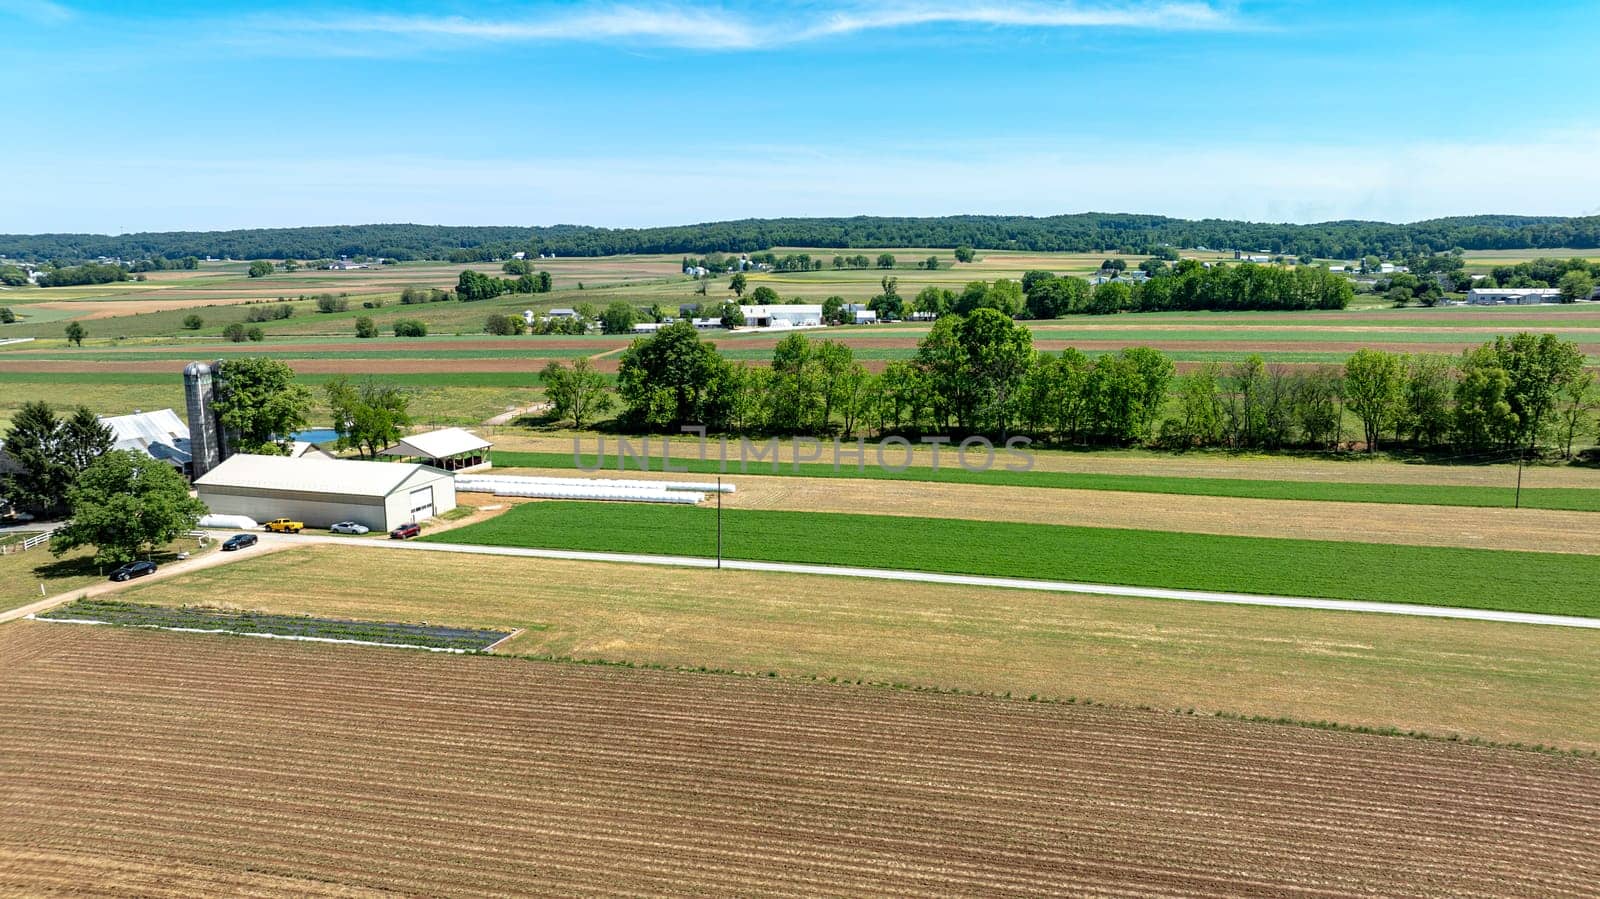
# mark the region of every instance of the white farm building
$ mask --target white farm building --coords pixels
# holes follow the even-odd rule
[[[339,521],[355,521],[374,530],[390,530],[402,524],[435,516],[456,508],[455,483],[452,474],[426,465],[334,459],[312,455],[298,457],[235,454],[193,482],[199,499],[216,515],[241,515],[263,522],[282,517],[302,521],[309,527],[325,528]]]
[[[799,328],[814,328],[822,326],[822,305],[788,304],[767,306],[741,306],[740,309],[745,319],[745,326],[751,328],[774,329]]]

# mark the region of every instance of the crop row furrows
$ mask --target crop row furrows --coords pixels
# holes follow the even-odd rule
[[[799,828],[788,831],[769,832],[772,828],[763,828],[759,820],[752,820],[734,828],[735,832],[750,835],[763,835],[769,837],[772,844],[778,844],[784,841],[804,841],[810,830],[805,828]],[[674,813],[649,822],[650,826],[645,829],[644,833],[653,833],[659,826],[672,827],[686,825],[704,827],[710,821],[715,821],[719,828],[727,830],[730,822],[725,819],[715,818],[704,821],[684,821],[678,814]],[[874,851],[880,851],[886,856],[912,851],[917,847],[926,845],[926,838],[919,837],[914,840],[884,840],[880,838],[877,842],[887,843]],[[558,811],[566,817],[576,813],[581,814],[585,811],[593,811],[592,805],[588,807],[579,799],[564,804]],[[632,802],[610,808],[619,816],[627,816],[632,809],[636,815],[645,814],[637,811],[638,807]],[[997,861],[985,842],[985,851],[981,853],[983,865],[991,865]],[[436,812],[429,817],[436,824],[452,823],[445,820],[443,816]],[[201,787],[197,792],[201,795],[211,795],[213,800],[217,799],[210,787]],[[1202,845],[1201,849],[1208,853],[1216,853],[1219,847],[1212,845]],[[352,806],[340,796],[340,810],[348,810]],[[493,814],[494,822],[503,822],[502,815]],[[1017,853],[1017,860],[1026,859],[1027,853]],[[1107,828],[1107,833],[1115,835],[1119,832],[1113,828]],[[481,827],[488,826],[474,819],[473,824]],[[245,796],[246,803],[257,797]],[[1083,837],[1082,833],[1073,833],[1074,837]],[[902,822],[895,821],[896,826]],[[1041,847],[1034,845],[1035,850]],[[316,801],[314,796],[310,801]]]
[[[1383,784],[1389,778],[1377,779],[1372,776],[1374,772],[1359,772],[1351,778],[1366,786],[1369,792],[1381,792],[1385,799],[1382,806],[1392,805],[1392,793],[1394,789],[1411,789],[1416,792],[1418,799],[1436,800],[1440,797],[1435,785],[1416,784],[1413,777],[1397,778],[1395,784]],[[1200,772],[1219,782],[1229,791],[1236,789],[1238,784],[1226,783],[1229,780],[1259,784],[1265,779],[1265,772],[1259,767],[1249,772],[1236,765],[1226,765],[1209,771],[1198,765],[1178,765],[1174,767],[1174,775],[1186,775],[1191,777]],[[1034,770],[1030,778],[1027,773],[1013,768],[1007,772],[1008,782],[1015,784],[1025,779],[1052,784],[1062,776],[1064,770],[1069,772],[1073,769]],[[1291,769],[1290,773],[1305,779],[1296,786],[1327,785],[1329,772],[1316,772],[1313,780],[1302,768]],[[1505,806],[1503,797],[1493,795],[1493,791],[1488,791],[1489,795],[1479,797],[1479,804],[1493,809],[1496,814],[1504,814]],[[1148,769],[1173,765],[1173,759],[1158,757],[1149,760],[1148,764],[1141,762],[1140,767],[1150,773]],[[641,763],[640,747],[629,746],[620,754],[631,764]],[[1553,824],[1549,798],[1541,803],[1540,823],[1545,826]],[[1579,822],[1586,821],[1585,804],[1581,790],[1572,812]],[[1573,798],[1572,784],[1568,783],[1560,790],[1551,789],[1552,799],[1564,794],[1569,799]],[[548,751],[566,757],[571,756],[560,743],[556,743]],[[364,723],[369,726],[386,721],[388,716],[379,715]],[[1340,803],[1336,810],[1341,817],[1349,808],[1347,795],[1346,802]],[[1014,746],[1007,749],[1010,756],[1004,762],[1013,763],[1018,748]],[[736,748],[741,752],[748,752],[762,747],[750,745],[741,745]],[[424,744],[433,741],[426,735],[404,738],[419,740]],[[950,760],[943,766],[946,770],[960,768],[954,760]],[[536,751],[525,745],[515,747],[521,754]],[[627,734],[614,734],[617,741],[626,741]],[[800,735],[804,737],[815,733],[807,728]],[[685,754],[691,757],[701,757],[697,751]],[[825,746],[812,751],[826,754]],[[809,756],[803,761],[810,762],[816,761],[814,756]],[[302,731],[295,735],[301,740],[306,736]],[[1081,756],[1073,762],[1081,764],[1085,759]],[[720,753],[736,758],[738,753]],[[593,753],[602,753],[610,750],[596,749]],[[463,746],[456,744],[451,748],[459,750]],[[1483,793],[1481,785],[1477,785],[1475,789]],[[981,767],[988,767],[993,764],[985,762]],[[1126,766],[1126,760],[1119,760],[1120,764]],[[726,750],[731,748],[723,744],[722,749]],[[1453,810],[1452,817],[1461,810]],[[1426,789],[1415,790],[1420,786]],[[1209,758],[1215,753],[1208,753]]]
[[[691,753],[684,756],[670,755],[660,761],[640,751],[597,750],[587,751],[583,759],[575,760],[572,754],[551,753],[547,756],[538,756],[516,746],[490,746],[480,754],[490,758],[499,753],[513,753],[521,763],[557,763],[575,767],[574,774],[592,771],[596,763],[608,755],[620,769],[648,767],[659,762],[668,766],[690,762],[701,757]],[[924,773],[914,768],[903,774],[880,774],[857,784],[878,789],[895,782],[921,782]],[[429,758],[418,760],[429,764],[446,764],[460,752],[460,744],[450,744],[434,750]],[[1228,805],[1231,811],[1239,811],[1238,804],[1269,801],[1257,800],[1232,792],[1214,795],[1219,803]],[[1016,789],[1013,775],[1006,773],[1006,791],[1001,797],[1010,804],[1029,797]],[[768,779],[786,777],[786,766],[776,773],[768,770],[772,763],[764,760],[760,766],[751,770],[750,774]],[[745,756],[737,756],[725,760],[717,759],[723,771],[736,773],[745,762]],[[1579,794],[1574,811],[1578,826],[1588,825],[1586,800]],[[1555,820],[1546,807],[1538,811],[1537,822],[1547,835]],[[1064,778],[1084,778],[1084,774],[1071,769],[1052,772],[1055,787]],[[1459,835],[1461,809],[1448,808],[1444,810],[1453,822],[1453,827]],[[1200,798],[1213,790],[1185,786],[1185,797]],[[1347,823],[1351,806],[1346,795],[1339,804],[1343,826]],[[514,779],[530,776],[530,770],[524,767],[506,774]],[[972,791],[983,788],[967,780],[963,789],[967,798],[972,798]],[[1085,779],[1084,787],[1093,787],[1100,777],[1092,771]],[[1048,801],[1055,793],[1045,789],[1030,795]],[[1134,791],[1127,797],[1143,803],[1150,800],[1140,791]],[[1392,797],[1380,804],[1379,811],[1392,810],[1396,804]],[[1505,818],[1509,807],[1503,802],[1495,811],[1496,817]],[[835,772],[829,776],[836,780],[852,777],[851,772]],[[787,762],[802,765],[811,761],[803,756]],[[277,751],[267,746],[267,751],[261,753],[264,758],[274,757]],[[1262,786],[1258,777],[1253,784],[1245,784],[1250,790],[1257,790]],[[802,777],[808,769],[796,767],[794,777]],[[230,752],[231,764],[240,763],[236,752]],[[1302,812],[1297,812],[1297,821],[1310,821]],[[294,733],[294,740],[305,740],[305,733]],[[106,739],[116,739],[116,733],[106,732]],[[1501,828],[1502,822],[1496,821],[1494,827]],[[1105,788],[1100,786],[1098,793],[1106,793]],[[409,750],[407,755],[416,755],[415,750]],[[1441,797],[1434,795],[1432,799],[1437,802]],[[983,772],[972,772],[975,778]],[[1414,819],[1414,813],[1405,812]]]
[[[641,801],[645,801],[647,797],[639,797],[637,798],[630,798],[619,811],[626,811],[627,808],[631,808]],[[360,776],[360,781],[368,781],[368,776],[367,778],[365,773]],[[338,781],[333,784],[334,789],[338,789]],[[466,801],[470,801],[470,797],[462,797],[462,800]],[[346,801],[341,801],[341,807],[347,805]],[[1123,811],[1123,809],[1110,809],[1110,811]],[[1209,850],[1212,851],[1217,851],[1214,847]],[[400,784],[400,786],[403,790],[403,784]],[[717,809],[712,809],[712,811],[717,811]],[[1134,811],[1138,811],[1138,809],[1134,809]],[[812,827],[809,824],[808,827]],[[1324,858],[1323,861],[1327,861]],[[581,798],[578,799],[581,801]]]
[[[853,871],[835,859],[821,865],[811,860],[805,872],[785,871],[776,876],[767,866],[785,860],[754,858],[751,864],[730,868],[726,863],[691,864],[660,841],[652,847],[668,854],[651,856],[635,874],[658,875],[678,869],[703,886],[708,875],[736,882],[739,887],[830,886],[842,893],[863,887],[874,875],[886,881],[871,887],[874,892],[934,895],[954,887],[977,887],[1017,894],[1063,890],[1073,881],[1112,877],[1126,882],[1156,884],[1166,881],[1199,885],[1209,882],[1220,894],[1249,885],[1189,871],[1161,872],[1084,859],[1065,867],[1042,866],[1016,877],[953,877],[936,872],[934,865],[914,866],[902,858],[892,865],[880,858],[868,869]],[[373,835],[342,828],[339,837],[363,845],[361,853],[340,851],[327,845],[330,834],[310,843],[289,841],[281,835],[247,832],[252,847],[279,859],[291,858],[300,866],[320,858],[327,869],[368,870],[374,856],[385,859],[387,877],[396,876],[395,860],[403,856],[417,869],[405,882],[426,884],[425,874],[441,875],[451,856],[424,855],[419,845],[392,847],[367,845]],[[532,874],[548,875],[544,868],[554,864],[552,855],[575,860],[567,868],[579,875],[609,866],[622,874],[637,866],[625,860],[642,848],[632,837],[594,832],[584,834],[587,847],[568,853],[559,839],[543,843],[535,860],[526,868],[508,869],[499,880],[514,888]],[[210,824],[237,825],[229,816],[199,816],[180,811],[174,820],[160,814],[158,806],[151,819],[136,819],[128,829],[142,839],[159,836],[162,846],[192,845],[191,852],[203,847],[226,850],[237,845],[244,833],[213,837],[205,827]],[[452,876],[436,877],[441,883],[469,883],[483,889],[487,872],[469,869]],[[91,832],[84,838],[97,842],[115,838],[119,831]],[[838,869],[830,880],[815,876],[818,867]],[[509,859],[498,856],[483,863],[505,868]],[[131,811],[120,806],[108,818],[127,817]],[[553,830],[528,836],[559,836],[565,831]],[[918,888],[902,889],[906,881],[917,881]],[[234,858],[234,863],[260,864],[254,860]],[[340,869],[341,863],[368,860]],[[656,860],[662,857],[674,860],[666,864]]]
[[[1151,743],[1150,753],[1152,757],[1149,762],[1159,764],[1163,756],[1170,755],[1174,743],[1171,732],[1173,721],[1154,720],[1147,723],[1150,730],[1158,732],[1150,735],[1152,741],[1160,738],[1166,745]],[[1137,741],[1141,735],[1137,732],[1138,728],[1126,728],[1119,732],[1108,728],[1104,736],[1117,737],[1125,749],[1132,750],[1138,747],[1128,746],[1128,742]],[[482,719],[474,720],[469,717],[458,722],[452,721],[440,721],[432,722],[441,726],[474,725],[482,729],[488,724]],[[1254,747],[1252,754],[1254,757],[1253,761],[1258,765],[1263,761],[1261,757],[1263,753],[1274,754],[1277,747],[1267,746]],[[648,714],[647,710],[637,708],[637,701],[634,707],[627,710],[623,720],[633,720]],[[1340,746],[1343,755],[1359,754],[1364,747],[1351,745],[1347,742]],[[687,726],[696,722],[692,719],[685,719],[681,713],[670,713],[668,717]],[[315,695],[307,696],[307,701],[318,705],[326,712],[326,701]],[[541,695],[537,702],[548,709],[555,709],[557,705]],[[372,713],[370,711],[361,713],[367,715],[369,719],[375,721],[382,720],[387,716],[382,713]],[[1397,760],[1395,754],[1391,753],[1383,760],[1388,767],[1393,767]],[[1488,762],[1496,761],[1493,757],[1480,751],[1477,756],[1477,760]],[[524,727],[531,722],[515,721],[507,722],[506,727]],[[1305,756],[1305,752],[1298,752],[1291,750],[1288,757],[1292,759]],[[998,752],[1013,752],[1012,746],[1008,745],[994,749]],[[807,731],[815,730],[812,726],[796,725]],[[413,720],[425,720],[424,716],[413,715]],[[367,697],[363,696],[363,704],[377,705],[377,703],[367,703]],[[1440,776],[1436,768],[1432,770],[1434,778]],[[242,696],[236,700],[240,703],[245,703],[246,699]],[[1076,721],[1071,721],[1075,730],[1079,729]],[[586,706],[573,706],[582,712]],[[592,700],[586,707],[592,709],[594,704]],[[1422,768],[1418,771],[1424,773],[1430,769]],[[503,706],[499,710],[503,716],[505,710]],[[1422,752],[1431,747],[1422,747]],[[1280,744],[1289,742],[1279,740]],[[532,701],[534,697],[529,697],[528,701]],[[905,742],[904,738],[899,738],[901,742]],[[1152,715],[1152,719],[1160,717]],[[1158,733],[1164,729],[1165,733]],[[1169,725],[1163,728],[1162,724]],[[1092,736],[1098,737],[1099,733]],[[792,709],[787,712],[792,713]]]
[[[419,695],[408,687],[376,688],[369,682],[365,685],[371,698],[381,698],[387,693],[406,700],[421,716],[457,714],[470,716],[495,707],[498,696],[505,690],[484,690],[486,677],[446,677],[439,686],[453,688],[439,691],[441,695],[432,699]],[[602,669],[582,668],[575,671],[537,671],[544,666],[529,666],[532,671],[518,674],[539,674],[545,677],[518,677],[528,688],[539,689],[542,697],[557,699],[564,693],[570,692],[575,697],[593,704],[596,697],[588,694],[594,685],[583,680],[616,682],[631,676],[640,678],[646,687],[653,680],[669,679],[669,686],[686,686],[681,675],[676,676],[660,672],[623,672]],[[948,728],[952,722],[944,720],[930,726],[924,709],[917,707],[917,702],[939,701],[946,711],[959,713],[964,705],[970,706],[970,701],[962,697],[936,697],[924,695],[907,695],[904,709],[886,708],[889,704],[874,696],[861,697],[854,703],[850,695],[828,696],[831,703],[842,706],[857,705],[865,707],[875,717],[892,719],[898,712],[925,727]],[[792,694],[793,688],[814,689],[814,684],[788,685],[790,690],[781,689],[787,685],[763,683],[753,691],[750,683],[731,678],[702,679],[714,682],[695,685],[696,692],[708,699],[719,693],[727,694],[731,702],[748,709],[763,708],[760,701],[768,694]],[[1075,725],[1088,726],[1096,717],[1105,717],[1107,726],[1122,740],[1138,740],[1137,728],[1130,735],[1130,722],[1126,713],[1103,715],[1104,710],[1092,710],[1079,707],[1067,709]],[[1386,748],[1369,746],[1344,734],[1323,734],[1314,732],[1303,735],[1308,741],[1317,742],[1317,738],[1330,738],[1339,745],[1342,754],[1359,756],[1368,752],[1392,756]],[[311,666],[301,664],[290,666],[280,679],[268,679],[266,671],[255,671],[257,688],[281,686],[291,688],[307,686],[304,669]],[[1045,707],[1012,702],[1013,710],[995,715],[981,715],[984,727],[1003,728],[1008,717],[1027,719],[1024,723],[1031,723]],[[328,682],[312,685],[316,691],[338,687],[341,682],[369,680],[361,676],[364,672],[341,667],[338,678],[330,678]],[[791,695],[773,695],[771,707],[786,712],[785,702]],[[1170,728],[1170,722],[1157,720],[1149,730],[1158,732],[1158,736]],[[1237,731],[1265,725],[1243,725],[1233,722],[1220,723]],[[1445,747],[1425,747],[1418,748],[1417,753],[1426,756]],[[442,672],[438,667],[407,665],[437,675]],[[1058,718],[1063,717],[1061,707],[1053,707],[1044,712]],[[237,664],[237,659],[229,660],[225,652],[218,651],[218,661]],[[375,675],[385,670],[368,660],[367,665]],[[471,687],[479,687],[476,692],[491,694],[476,698],[463,695],[472,693]],[[627,691],[636,691],[641,684],[617,684]],[[471,673],[492,675],[505,672],[488,669]],[[180,683],[194,675],[185,673],[173,679]],[[210,665],[203,663],[195,666],[195,672],[205,671]],[[875,691],[855,691],[844,689],[841,694],[865,692],[870,694]],[[405,684],[404,678],[396,678],[391,682]],[[348,659],[340,658],[341,666],[347,666]],[[296,659],[301,662],[317,661],[312,659]],[[326,676],[326,671],[314,672]],[[1447,747],[1458,750],[1462,747]],[[1430,761],[1425,758],[1418,762]]]

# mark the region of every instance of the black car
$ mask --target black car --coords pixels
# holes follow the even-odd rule
[[[157,566],[151,561],[137,561],[122,565],[112,572],[109,579],[115,582],[127,581],[134,578],[151,574],[157,570]]]
[[[222,543],[221,548],[224,551],[232,551],[256,544],[258,541],[257,535],[250,533],[241,533],[233,536]]]

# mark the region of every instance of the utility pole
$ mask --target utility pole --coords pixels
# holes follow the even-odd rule
[[[719,571],[722,566],[722,486],[720,475],[717,479],[717,530],[716,549],[717,559],[716,566]]]
[[[1514,502],[1514,508],[1520,509],[1520,494],[1522,483],[1522,475],[1524,462],[1524,458],[1523,454],[1519,453],[1516,486]]]

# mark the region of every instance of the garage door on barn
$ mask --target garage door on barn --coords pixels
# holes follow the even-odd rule
[[[432,517],[436,514],[434,510],[434,495],[433,488],[431,485],[412,490],[410,494],[410,511],[413,521],[418,521]]]

